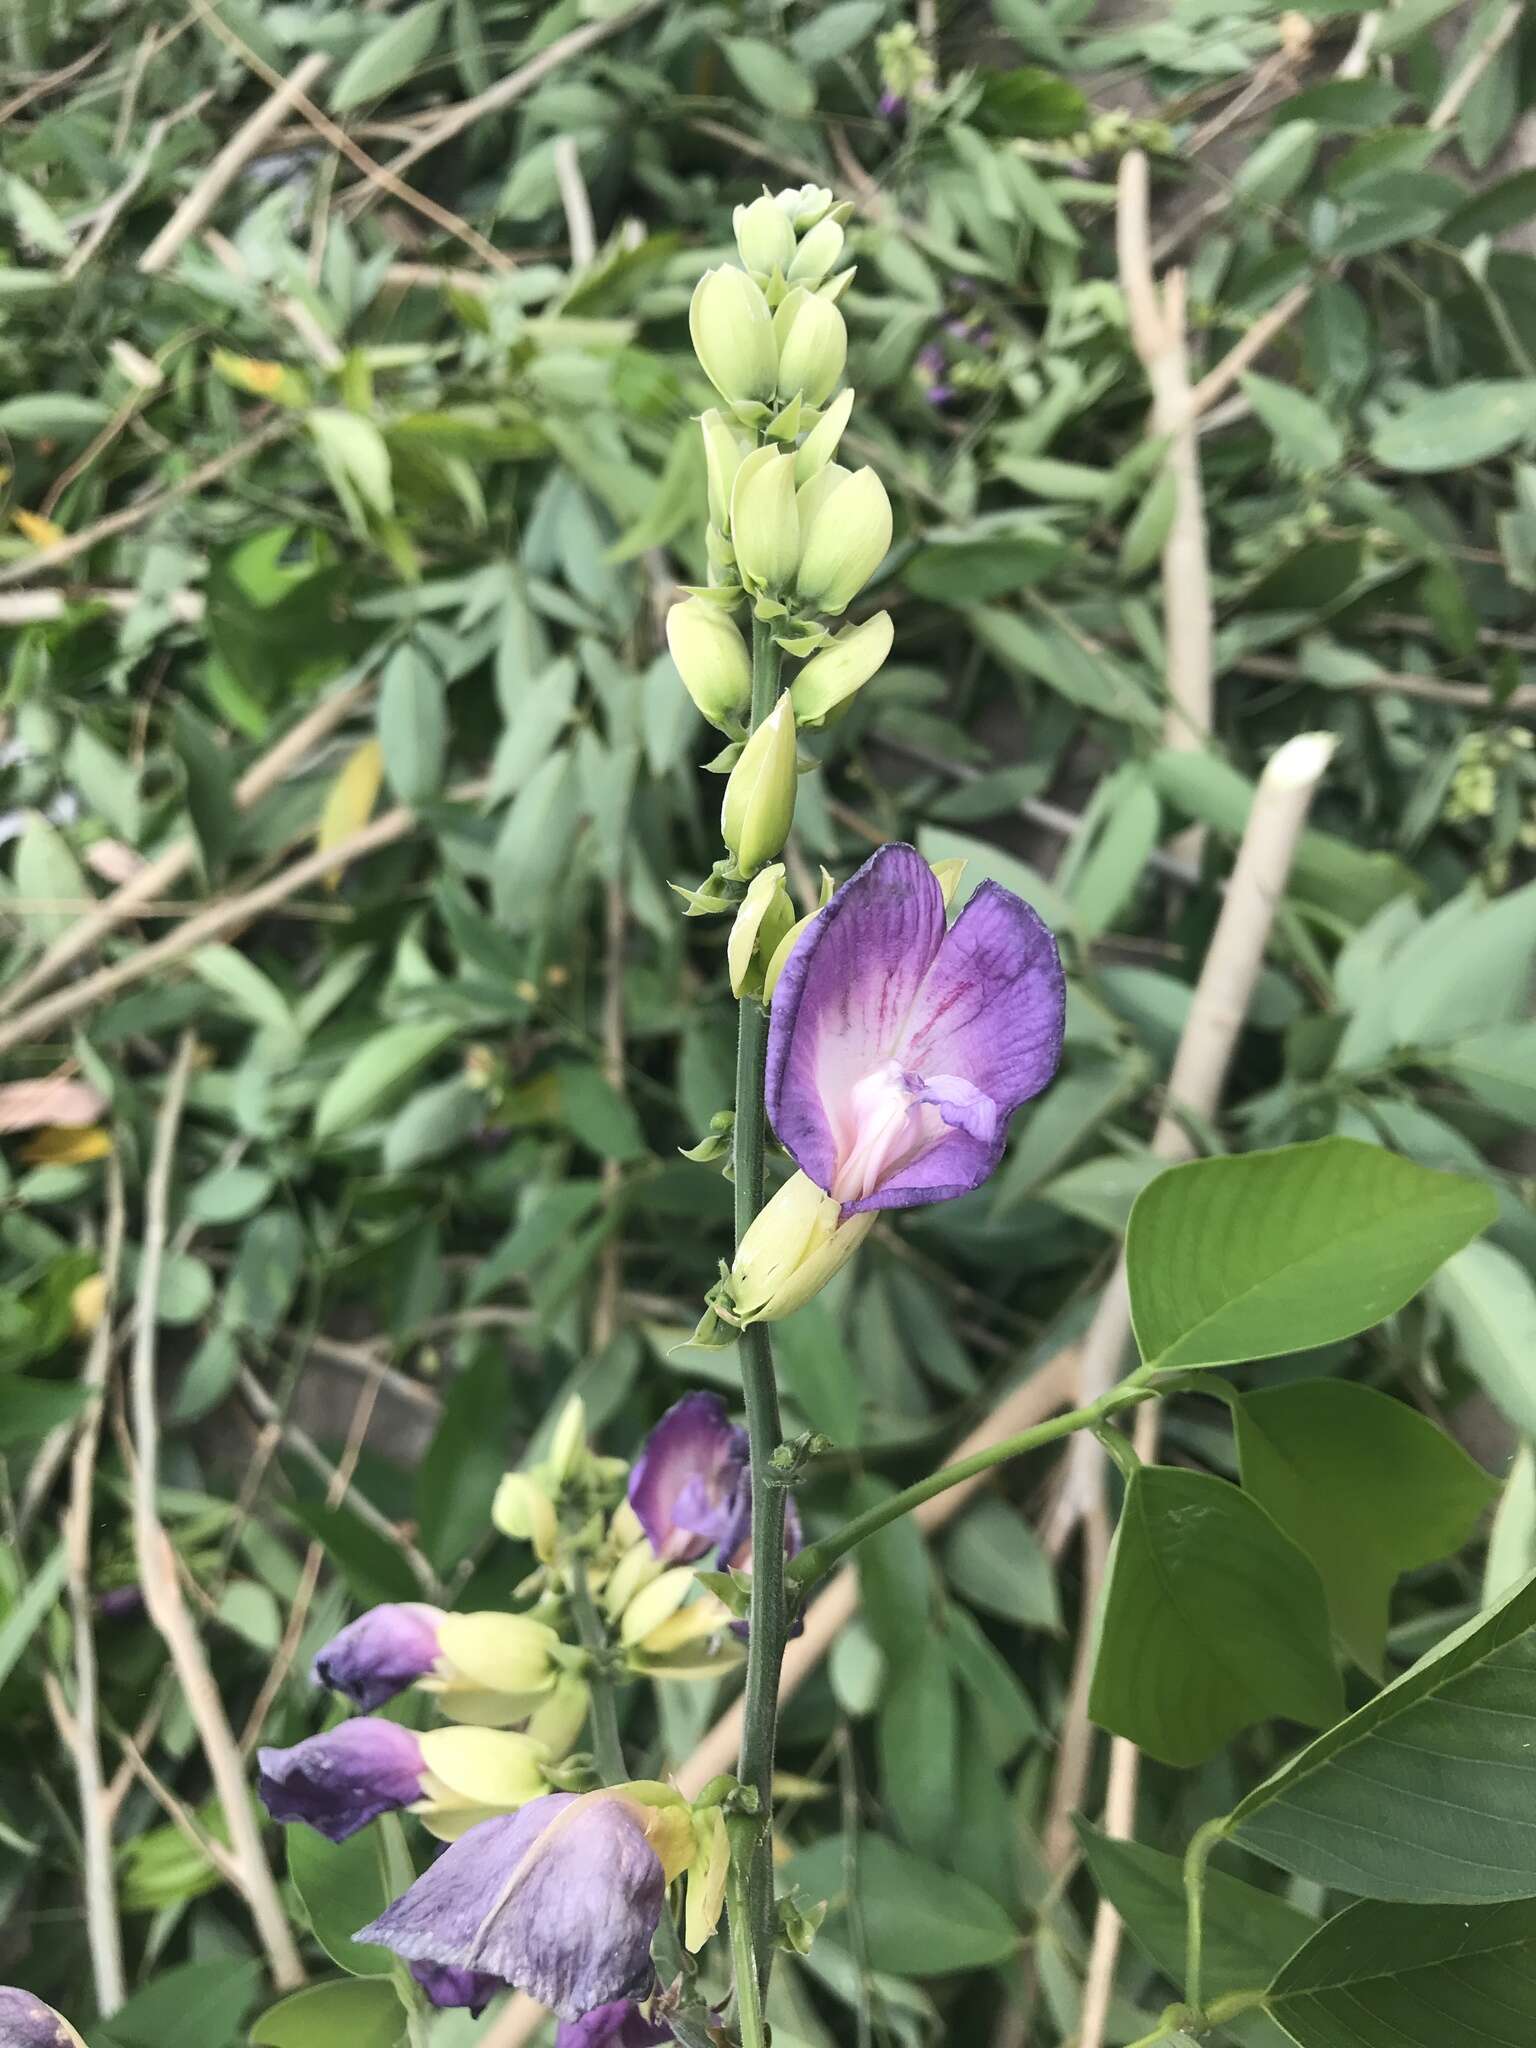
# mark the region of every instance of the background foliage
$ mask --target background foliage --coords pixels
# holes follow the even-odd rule
[[[661,648],[673,583],[703,579],[704,486],[685,305],[756,182],[824,181],[856,201],[849,325],[858,443],[897,505],[897,544],[866,602],[893,609],[899,646],[801,782],[792,870],[802,888],[896,835],[1024,893],[1060,931],[1072,979],[1066,1064],[975,1198],[883,1225],[835,1290],[783,1327],[778,1352],[792,1418],[838,1446],[803,1504],[813,1532],[926,1469],[1000,1395],[1081,1329],[1152,1159],[1146,1145],[1255,773],[1280,739],[1325,726],[1340,743],[1275,932],[1212,1153],[1340,1134],[1488,1181],[1499,1220],[1383,1327],[1236,1373],[1242,1478],[1317,1565],[1356,1706],[1532,1561],[1536,1220],[1530,1204],[1536,812],[1536,288],[1532,36],[1519,8],[1412,0],[1386,12],[1193,0],[1145,13],[1052,0],[941,8],[904,41],[896,6],[325,5],[21,0],[6,18],[0,301],[5,1015],[0,1418],[9,1530],[0,1625],[0,1970],[89,2024],[71,1777],[61,1469],[92,1324],[129,1336],[151,1132],[178,1033],[198,1039],[157,1312],[165,1402],[162,1505],[236,1730],[285,1743],[319,1726],[308,1656],[356,1605],[389,1598],[502,1603],[527,1563],[487,1522],[495,1481],[576,1389],[604,1448],[623,1453],[686,1384],[733,1386],[733,1355],[677,1349],[729,1243],[728,1185],[678,1156],[730,1101],[732,1018],[720,925],[685,923],[668,888],[708,866],[720,785],[695,772],[706,735]],[[1183,1913],[1167,1852],[1295,1748],[1295,1730],[1214,1719],[1206,1742],[1129,1675],[1149,1751],[1137,1847],[1082,1834],[1083,1867],[1054,1867],[1040,1839],[1073,1656],[1082,1567],[1037,1534],[1058,1467],[1048,1453],[994,1483],[931,1551],[903,1524],[865,1552],[862,1613],[784,1717],[789,1872],[834,1908],[811,1956],[782,1974],[778,2042],[1071,2039],[1097,1881],[1131,1925],[1110,2038],[1145,2032],[1177,1983]],[[227,2048],[266,2001],[246,1918],[192,1832],[217,1814],[157,1637],[136,1607],[121,1403],[108,1394],[88,1547],[132,1997],[91,2048]],[[1158,262],[1186,262],[1197,379],[1290,293],[1296,310],[1201,424],[1221,692],[1211,753],[1163,748],[1158,556],[1172,507],[1114,268],[1114,173],[1128,143],[1153,152]],[[1212,1991],[1265,1980],[1308,1932],[1335,1874],[1230,1857],[1212,1881]],[[1491,1543],[1464,1537],[1495,1490],[1466,1465],[1393,1487],[1361,1388],[1461,1435],[1503,1491]],[[190,839],[193,855],[129,924],[83,950],[53,1011],[30,970],[139,860]],[[1171,1410],[1156,1493],[1238,1473],[1218,1411],[1194,1398]],[[284,75],[308,85],[163,263],[156,239]],[[632,1754],[676,1761],[717,1704],[689,1688],[628,1698]],[[1262,1658],[1271,1613],[1216,1585],[1191,1624],[1240,1664]],[[305,712],[346,692],[343,711],[250,803],[240,782]],[[1324,1500],[1281,1500],[1288,1424],[1344,1464]],[[1257,1711],[1336,1713],[1340,1678],[1325,1662]],[[84,1116],[42,1112],[13,1085],[63,1072],[99,1099]],[[1298,1371],[1334,1381],[1338,1418],[1286,1415]],[[118,1172],[128,1221],[115,1285],[95,1287]],[[296,1866],[290,1904],[315,1958],[333,1941]],[[1287,1997],[1326,2019],[1333,1981],[1320,1954]]]

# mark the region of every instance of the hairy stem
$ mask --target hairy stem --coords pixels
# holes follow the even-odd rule
[[[1156,1395],[1161,1390],[1145,1377],[1148,1368],[1143,1368],[1094,1402],[1050,1419],[963,1459],[945,1466],[848,1522],[842,1529],[803,1550],[789,1567],[789,1579],[796,1589],[806,1589],[829,1571],[846,1553],[878,1531],[944,1491],[1013,1458],[1081,1430],[1098,1428],[1113,1414]]]
[[[765,1324],[747,1326],[741,1337],[741,1365],[750,1448],[752,1581],[740,1779],[757,1793],[759,1836],[753,1859],[748,1903],[758,1985],[765,1990],[772,1951],[773,1882],[771,1859],[771,1800],[779,1676],[786,1630],[784,1570],[785,1494],[768,1480],[768,1467],[782,1434],[770,1338]],[[734,1144],[735,1236],[739,1245],[764,1202],[764,1086],[768,1019],[760,1002],[749,995],[739,1005]],[[754,731],[773,708],[779,682],[780,656],[767,623],[754,620],[751,727]]]

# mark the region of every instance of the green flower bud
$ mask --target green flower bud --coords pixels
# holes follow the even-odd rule
[[[802,535],[806,533],[815,514],[828,496],[842,483],[851,478],[852,472],[834,462],[829,462],[797,489],[797,509]]]
[[[529,1542],[542,1563],[553,1562],[558,1535],[558,1523],[554,1506],[547,1493],[530,1475],[519,1472],[506,1474],[499,1485],[492,1505],[491,1518],[497,1529],[512,1539]]]
[[[451,1721],[485,1727],[503,1727],[524,1720],[556,1682],[557,1670],[551,1656],[561,1641],[553,1629],[525,1615],[487,1611],[465,1614],[447,1613],[438,1625],[438,1656],[434,1672],[418,1682],[420,1691],[436,1695],[440,1709]]]
[[[817,285],[826,277],[840,257],[845,240],[844,229],[834,220],[824,217],[801,241],[784,274],[791,284]]]
[[[811,912],[794,923],[780,940],[769,958],[764,974],[762,997],[764,1003],[771,1003],[774,991],[798,940],[818,912]]]
[[[409,1809],[420,1816],[427,1830],[442,1841],[454,1841],[470,1827],[494,1815],[512,1812],[550,1789],[543,1767],[549,1756],[544,1744],[526,1735],[505,1730],[463,1726],[429,1730],[419,1737],[422,1760],[421,1798]]]
[[[796,457],[796,481],[801,486],[807,483],[833,460],[853,407],[854,393],[850,387],[833,399],[801,445]]]
[[[733,1319],[743,1324],[781,1319],[801,1307],[828,1283],[864,1241],[876,1217],[873,1211],[860,1212],[843,1221],[840,1202],[826,1194],[803,1173],[796,1173],[779,1189],[753,1221],[739,1246],[729,1283]]]
[[[847,331],[841,313],[826,300],[811,294],[801,302],[780,342],[779,385],[781,395],[801,394],[806,404],[819,405],[829,397],[843,374],[847,352]]]
[[[829,189],[810,184],[795,188],[784,188],[774,195],[775,202],[786,214],[796,231],[802,233],[811,228],[827,214],[833,205],[833,195]]]
[[[784,883],[785,868],[781,862],[775,862],[762,869],[751,883],[735,918],[728,943],[727,954],[731,991],[736,998],[761,990],[765,965],[775,952],[780,941],[795,920],[794,908]]]
[[[795,455],[766,446],[745,457],[738,469],[732,493],[731,514],[733,545],[741,578],[751,589],[777,591],[786,588],[794,578],[800,553],[800,523],[795,504]]]
[[[749,739],[728,779],[722,809],[722,835],[742,877],[750,877],[779,853],[785,843],[793,817],[797,774],[795,721],[787,692]]]
[[[728,612],[700,598],[691,598],[670,607],[665,625],[669,650],[688,694],[706,719],[725,730],[726,721],[741,712],[751,696],[751,658],[742,633]]]
[[[704,443],[710,519],[723,535],[728,535],[730,528],[730,503],[732,487],[742,459],[753,445],[749,439],[735,430],[718,410],[709,409],[700,416],[700,426]]]
[[[733,216],[733,227],[741,260],[748,271],[771,275],[775,270],[785,273],[796,254],[795,232],[787,213],[771,196],[765,194],[747,206],[736,206]]]
[[[818,503],[805,532],[796,587],[800,598],[830,614],[841,613],[882,562],[890,546],[893,528],[891,506],[882,482],[868,466],[842,481]]]
[[[771,400],[777,381],[777,355],[770,312],[760,287],[743,271],[727,266],[706,272],[695,289],[690,306],[690,332],[695,352],[706,375],[725,399],[732,403]]]
[[[546,1748],[551,1758],[564,1758],[575,1747],[586,1722],[590,1705],[590,1689],[587,1681],[573,1672],[560,1674],[552,1688],[528,1719],[524,1733]]]
[[[879,669],[889,653],[895,633],[890,613],[883,611],[856,626],[846,628],[797,673],[790,693],[798,726],[819,726],[831,711],[848,701]]]

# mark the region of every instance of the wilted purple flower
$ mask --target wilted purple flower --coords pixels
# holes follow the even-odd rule
[[[673,2038],[669,2028],[647,2020],[639,2008],[630,2000],[619,2000],[601,2006],[575,2021],[562,2024],[556,2033],[555,2048],[652,2048]]]
[[[273,1820],[306,1823],[333,1842],[341,1842],[384,1813],[400,1810],[422,1797],[424,1765],[420,1741],[414,1732],[383,1719],[358,1717],[286,1749],[265,1748],[258,1751],[258,1791]]]
[[[551,1794],[534,1800],[517,1813],[478,1824],[453,1843],[407,1892],[353,1938],[386,1947],[406,1959],[486,1973],[524,1990],[569,2022],[637,1991],[644,1984],[666,1884],[662,1861],[648,1839],[645,1811],[617,1793],[597,1792],[583,1795]]]
[[[485,1973],[430,1962],[414,1961],[409,1966],[410,1974],[434,2008],[467,2008],[473,2017],[478,2017],[498,1993],[507,1988],[502,1979]]]
[[[445,1617],[442,1609],[423,1603],[386,1604],[370,1609],[338,1633],[315,1657],[312,1669],[315,1682],[342,1694],[366,1712],[378,1706],[432,1671],[438,1654],[438,1627]]]
[[[725,1403],[715,1393],[691,1392],[672,1406],[649,1435],[630,1474],[628,1498],[658,1558],[668,1563],[691,1562],[715,1547],[728,1552],[738,1547],[750,1519],[747,1431],[730,1423]]]
[[[85,2048],[80,2036],[71,2025],[33,1993],[20,1988],[0,1986],[0,2048]],[[598,2035],[593,2040],[606,2040],[611,2037]]]
[[[844,1205],[844,1214],[953,1199],[977,1188],[998,1165],[1012,1112],[1047,1085],[1059,1061],[1064,1023],[1065,983],[1054,939],[1032,907],[994,882],[982,883],[948,931],[942,889],[927,862],[912,847],[894,843],[878,850],[805,928],[774,990],[765,1097],[774,1132],[810,1180]]]

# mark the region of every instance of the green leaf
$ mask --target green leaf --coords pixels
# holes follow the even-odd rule
[[[380,98],[407,79],[418,69],[435,45],[443,9],[442,0],[426,0],[393,19],[363,43],[343,67],[332,88],[329,101],[333,112],[344,113],[366,101]]]
[[[231,1166],[208,1174],[193,1187],[186,1203],[188,1215],[202,1224],[221,1225],[244,1220],[266,1204],[275,1183],[270,1174],[249,1166]]]
[[[55,1427],[73,1420],[85,1407],[91,1398],[90,1390],[77,1382],[35,1381],[13,1374],[6,1379],[0,1395],[0,1450],[46,1436]]]
[[[261,1336],[269,1335],[281,1321],[297,1290],[308,1248],[302,1223],[291,1211],[273,1207],[256,1218],[242,1235],[233,1270],[226,1285],[222,1306],[224,1319],[231,1327]]]
[[[385,518],[393,512],[392,460],[382,434],[372,421],[340,408],[316,408],[307,415],[307,423],[328,476],[354,530],[367,534],[367,509]]]
[[[1027,1521],[1001,1499],[989,1496],[967,1511],[948,1538],[944,1550],[945,1570],[955,1590],[974,1605],[1021,1626],[1056,1631],[1062,1625],[1053,1569]]]
[[[1172,471],[1164,466],[1152,480],[1123,531],[1119,556],[1120,574],[1127,579],[1134,578],[1157,560],[1168,537],[1177,500],[1177,486]]]
[[[1390,470],[1418,474],[1463,469],[1502,453],[1536,432],[1536,379],[1478,379],[1425,394],[1377,427],[1370,444],[1374,458]]]
[[[1363,1900],[1327,1923],[1281,1969],[1269,1987],[1268,2008],[1299,2048],[1486,2048],[1521,2048],[1536,2035],[1536,1898],[1489,1907],[1406,1906]]]
[[[52,1552],[34,1574],[0,1623],[0,1685],[4,1684],[25,1652],[39,1626],[51,1610],[63,1587],[67,1573],[67,1561],[62,1544]]]
[[[1257,1504],[1222,1479],[1177,1468],[1146,1466],[1130,1482],[1115,1539],[1089,1704],[1092,1719],[1163,1761],[1185,1767],[1200,1763],[1243,1727],[1275,1716],[1324,1726],[1342,1710],[1343,1694],[1332,1657],[1324,1588],[1314,1568]]]
[[[1310,1936],[1317,1924],[1296,1905],[1210,1867],[1205,1876],[1203,1995],[1206,2001],[1264,1985]],[[1186,1956],[1187,1907],[1182,1861],[1137,1841],[1110,1838],[1079,1819],[1076,1825],[1090,1871],[1099,1890],[1125,1921],[1128,1932],[1170,1984],[1182,1988]],[[1251,2048],[1280,2048],[1284,2038],[1265,2014],[1254,2012],[1224,2023],[1222,2030]]]
[[[112,2015],[109,2039],[125,2048],[235,2048],[242,2022],[259,1992],[262,1975],[261,1964],[225,1955],[216,1959],[186,1964],[151,1979]]]
[[[759,104],[773,114],[794,118],[809,115],[816,105],[815,87],[807,74],[780,49],[759,37],[725,36],[720,39],[721,48],[742,86]]]
[[[455,1380],[447,1396],[441,1422],[417,1473],[416,1504],[422,1550],[435,1567],[444,1572],[473,1552],[488,1527],[492,1501],[509,1459],[511,1416],[511,1373],[498,1349],[482,1357]]]
[[[647,1148],[639,1122],[631,1105],[593,1065],[563,1064],[559,1069],[559,1111],[561,1120],[581,1143],[604,1158],[627,1163],[645,1155]]]
[[[1347,1892],[1419,1903],[1474,1903],[1528,1896],[1532,1889],[1531,1843],[1536,1826],[1536,1579],[1527,1579],[1498,1606],[1467,1623],[1354,1714],[1323,1734],[1244,1798],[1229,1817],[1232,1838],[1285,1870]]]
[[[1278,457],[1298,471],[1312,472],[1334,468],[1342,459],[1345,451],[1344,438],[1324,408],[1305,393],[1250,371],[1240,379],[1243,390],[1260,421],[1272,435]]]
[[[18,912],[29,935],[41,942],[53,939],[69,927],[95,898],[65,837],[37,811],[30,814],[15,850],[13,874],[16,896],[29,907]]]
[[[1390,1594],[1399,1574],[1451,1554],[1469,1540],[1495,1492],[1494,1483],[1452,1439],[1407,1405],[1365,1386],[1343,1381],[1310,1381],[1244,1395],[1235,1406],[1236,1433],[1243,1487],[1314,1562],[1323,1580],[1335,1633],[1364,1669],[1381,1679]]]
[[[791,41],[796,56],[803,63],[812,67],[828,62],[865,43],[879,26],[886,11],[883,0],[833,0],[811,14],[792,34]]]
[[[411,645],[398,647],[386,666],[381,684],[378,708],[378,732],[386,774],[393,790],[402,802],[413,806],[437,794],[442,782],[448,745],[448,717],[443,683],[434,667]]]
[[[188,958],[187,965],[205,984],[219,993],[236,1012],[295,1046],[300,1042],[297,1021],[286,998],[268,976],[250,960],[231,946],[215,944],[200,948]]]
[[[0,402],[0,433],[22,440],[33,441],[47,439],[79,441],[102,426],[111,415],[111,408],[105,401],[67,392],[23,395]]]
[[[351,1934],[377,1917],[392,1897],[383,1875],[379,1842],[373,1830],[364,1831],[337,1845],[306,1826],[292,1826],[286,1832],[289,1873],[307,1914],[316,1940],[335,1963],[355,1977],[388,1976],[396,1960],[387,1949],[352,1941]]]
[[[868,1966],[912,1979],[992,1966],[1017,1953],[1021,1937],[1010,1916],[980,1887],[897,1847],[881,1835],[862,1835],[857,1849],[857,1885]],[[833,1916],[843,1919],[848,1903],[848,1872],[842,1837],[831,1836],[794,1856],[787,1873],[808,1899],[827,1899]]]
[[[0,183],[5,205],[21,237],[45,254],[67,259],[75,247],[72,237],[48,201],[22,178],[8,173]]]
[[[1271,1151],[1197,1161],[1171,1169],[1152,1182],[1133,1207],[1126,1245],[1133,1325],[1144,1361],[1160,1368],[1208,1366],[1252,1360],[1340,1341],[1394,1314],[1427,1282],[1439,1266],[1495,1218],[1498,1203],[1484,1184],[1429,1170],[1368,1143],[1335,1137]]]
[[[397,1113],[386,1135],[383,1148],[383,1162],[387,1172],[399,1173],[457,1150],[482,1127],[487,1111],[487,1094],[458,1076],[436,1084],[414,1095]]]
[[[319,1984],[294,1993],[263,2013],[250,2029],[252,2048],[342,2048],[400,2048],[406,2038],[406,2014],[391,1983],[364,1979]]]
[[[957,1792],[959,1726],[956,1680],[947,1661],[940,1655],[914,1661],[889,1673],[877,1725],[882,1800],[904,1839],[920,1854],[943,1857],[953,1829]]]
[[[383,1029],[354,1052],[323,1092],[315,1111],[314,1134],[317,1142],[342,1134],[372,1114],[401,1083],[453,1037],[458,1027],[452,1019],[437,1019],[432,1021],[396,1024]]]
[[[1453,1326],[1461,1359],[1506,1416],[1525,1433],[1536,1435],[1536,1287],[1526,1269],[1503,1248],[1488,1242],[1469,1245],[1446,1264],[1431,1285],[1431,1295]]]
[[[979,606],[966,614],[973,634],[1005,665],[1047,685],[1084,709],[1151,728],[1160,722],[1157,708],[1130,669],[1101,649],[1090,649],[1064,630],[1041,631],[1002,607]]]

